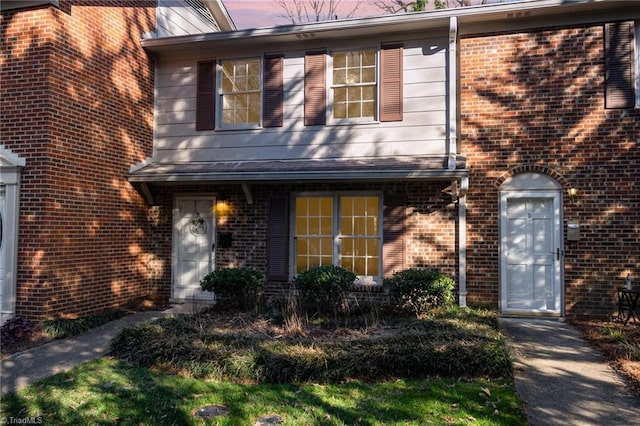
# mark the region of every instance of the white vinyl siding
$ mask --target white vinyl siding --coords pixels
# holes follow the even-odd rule
[[[171,59],[162,59],[158,62],[155,139],[158,162],[261,160],[356,158],[362,157],[393,158],[421,155],[443,155],[447,152],[446,137],[447,112],[446,87],[446,55],[447,39],[443,37],[403,42],[404,120],[393,122],[380,122],[350,126],[304,126],[304,51],[278,52],[284,54],[284,68],[283,72],[284,94],[283,98],[284,114],[282,127],[260,129],[195,131],[196,93],[196,70],[198,61],[215,59],[205,53]]]
[[[157,15],[157,22],[156,37],[163,37],[214,32],[221,31],[217,24],[202,16],[202,14],[208,12],[204,8],[200,13],[183,0],[158,0]]]

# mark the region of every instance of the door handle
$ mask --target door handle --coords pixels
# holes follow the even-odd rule
[[[215,251],[215,243],[212,243],[212,251]]]

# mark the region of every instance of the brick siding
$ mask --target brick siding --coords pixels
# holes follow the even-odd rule
[[[271,196],[285,193],[323,191],[380,191],[407,194],[407,238],[405,242],[407,253],[407,267],[420,267],[437,268],[455,278],[457,274],[457,237],[456,228],[457,206],[451,202],[451,198],[441,192],[449,183],[373,183],[351,184],[322,183],[285,185],[251,185],[254,203],[249,206],[239,185],[158,188],[154,193],[158,212],[154,219],[153,247],[159,257],[158,263],[168,266],[161,271],[156,285],[161,292],[171,288],[170,264],[171,260],[171,213],[174,194],[213,194],[219,199],[225,200],[230,207],[230,213],[224,218],[218,217],[216,228],[218,233],[229,232],[233,234],[233,245],[228,248],[215,248],[215,263],[217,268],[230,267],[251,267],[266,274],[267,266],[267,235],[268,201]],[[273,283],[268,287],[267,296],[276,295],[288,287],[286,283]],[[382,293],[367,293],[367,298],[384,299]]]
[[[83,315],[120,305],[149,291],[147,207],[141,197],[125,179],[128,167],[152,154],[153,82],[152,61],[139,45],[142,34],[155,28],[155,10],[151,1],[62,1],[59,7],[41,7],[2,13],[0,25],[3,41],[0,81],[2,144],[27,160],[22,174],[16,315],[34,318],[48,318],[60,315]]]
[[[508,177],[522,171],[536,171],[552,175],[565,189],[563,229],[568,220],[578,220],[581,225],[581,240],[576,242],[565,242],[565,307],[567,315],[575,317],[603,317],[610,314],[614,306],[615,286],[622,285],[627,272],[638,278],[640,261],[640,111],[636,109],[604,109],[604,49],[602,24],[559,29],[552,28],[529,32],[472,36],[461,39],[460,60],[461,77],[462,151],[467,154],[470,171],[470,187],[468,195],[468,302],[497,307],[499,296],[499,241],[498,186]],[[580,190],[575,201],[566,196],[566,189],[574,187]]]

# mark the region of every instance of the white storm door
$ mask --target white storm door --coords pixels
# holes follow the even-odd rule
[[[506,193],[501,198],[501,301],[503,313],[518,312],[561,314],[562,287],[561,282],[561,235],[559,203],[559,193],[536,194],[512,194]]]
[[[202,278],[214,269],[214,251],[215,219],[214,214],[215,198],[208,196],[178,196],[175,200],[173,219],[173,276],[172,299],[195,300],[213,300],[213,293],[202,291],[199,283]]]

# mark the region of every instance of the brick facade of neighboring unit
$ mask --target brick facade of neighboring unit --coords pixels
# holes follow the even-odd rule
[[[570,221],[580,222],[580,241],[565,241],[564,263],[565,309],[568,316],[606,316],[614,307],[615,287],[623,285],[626,272],[636,276],[640,262],[638,249],[640,242],[640,183],[638,176],[640,165],[640,109],[605,109],[605,73],[604,24],[466,37],[460,41],[462,151],[468,155],[470,182],[468,197],[468,276],[469,302],[497,306],[499,298],[499,230],[498,189],[505,179],[519,172],[534,171],[550,175],[564,187],[563,228]],[[568,188],[576,188],[579,192],[574,199],[567,195]]]
[[[1,133],[4,146],[27,161],[22,173],[17,286],[16,315],[34,318],[50,318],[61,314],[80,315],[108,309],[149,293],[147,208],[142,198],[126,180],[128,168],[151,154],[153,128],[153,68],[151,59],[140,46],[142,35],[155,29],[155,1],[109,1],[75,2],[61,0],[59,5],[3,12],[0,23],[3,45],[0,61]]]

